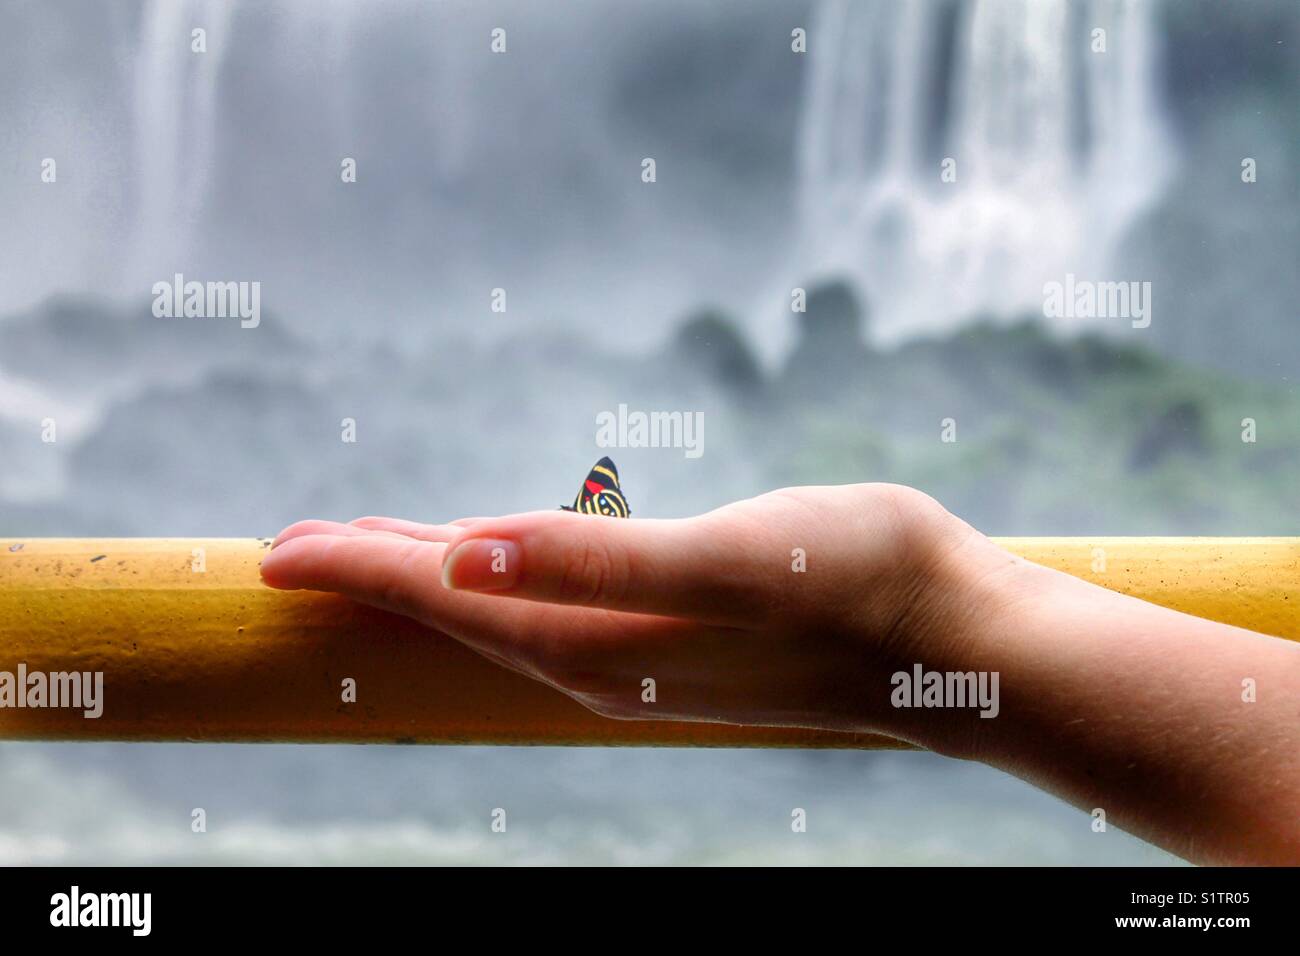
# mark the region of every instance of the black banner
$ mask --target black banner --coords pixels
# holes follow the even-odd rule
[[[1280,935],[1295,926],[1296,870],[1159,868],[1129,869],[843,869],[795,873],[760,870],[624,872],[613,876],[574,870],[540,875],[523,870],[463,870],[434,873],[419,869],[40,868],[0,870],[4,886],[0,913],[8,940],[75,936],[78,943],[283,940],[297,944],[363,941],[372,946],[386,936],[427,938],[434,948],[464,947],[463,932],[499,943],[503,935],[530,934],[528,945],[588,946],[628,935],[666,941],[665,932],[689,932],[691,940],[724,932],[731,942],[765,934],[779,924],[794,932],[845,934],[866,946],[903,935],[924,943],[959,939],[986,944],[1005,939],[1177,941],[1200,937],[1226,945]],[[434,928],[454,935],[429,937]]]

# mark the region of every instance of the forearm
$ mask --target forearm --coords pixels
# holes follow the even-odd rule
[[[936,723],[936,749],[986,762],[1032,781],[1086,810],[1105,809],[1107,820],[1198,863],[1300,862],[1300,645],[1161,608],[1022,561],[1000,551],[979,548],[963,562],[951,587],[973,611],[962,622],[965,633],[946,643],[955,669],[999,672],[999,716],[986,720],[969,711]]]

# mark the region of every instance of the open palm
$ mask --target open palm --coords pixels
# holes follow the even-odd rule
[[[506,666],[554,686],[607,716],[875,730],[889,694],[888,673],[917,659],[917,642],[942,600],[933,579],[945,555],[978,535],[931,499],[909,488],[884,484],[786,489],[732,504],[702,516],[680,520],[611,519],[559,512],[540,512],[429,525],[376,516],[345,524],[305,520],[283,531],[262,566],[263,578],[275,588],[328,590],[414,618]]]

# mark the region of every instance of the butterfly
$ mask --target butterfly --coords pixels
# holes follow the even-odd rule
[[[561,510],[590,514],[625,518],[630,515],[630,510],[621,490],[617,468],[609,457],[602,457],[592,468],[582,487],[579,491],[572,506],[562,506]]]

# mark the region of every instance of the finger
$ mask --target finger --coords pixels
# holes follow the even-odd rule
[[[337,522],[317,519],[309,519],[297,522],[287,527],[279,533],[272,543],[272,549],[291,539],[308,535],[334,535],[349,536],[361,534],[386,533],[378,529],[365,529]]]
[[[264,558],[261,575],[274,588],[332,591],[373,606],[410,616],[461,641],[495,659],[567,686],[562,676],[576,670],[596,676],[610,668],[612,660],[630,657],[639,660],[668,636],[682,637],[687,631],[685,622],[585,608],[546,607],[530,602],[500,599],[448,590],[438,584],[446,545],[402,537],[363,534],[352,535],[305,535],[288,540]]]
[[[480,521],[450,542],[441,580],[450,589],[489,592],[529,600],[603,608],[620,611],[686,617],[699,621],[728,624],[752,619],[767,611],[780,585],[778,575],[785,565],[780,552],[756,537],[753,527],[706,517],[683,520],[610,519],[562,512],[537,512]]]
[[[352,526],[368,530],[385,531],[425,541],[445,543],[464,529],[451,524],[439,525],[427,524],[396,518],[377,516],[369,516],[356,519],[349,523]]]

